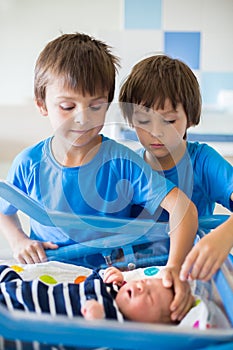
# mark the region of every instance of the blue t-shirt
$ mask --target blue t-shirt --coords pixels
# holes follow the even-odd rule
[[[231,211],[233,210],[233,203],[230,198],[233,191],[233,166],[225,160],[220,154],[211,147],[206,144],[202,144],[197,142],[187,142],[186,152],[182,158],[175,167],[172,168],[159,173],[164,176],[172,182],[185,193],[193,201],[197,208],[199,216],[208,216],[213,214],[216,203],[220,204]],[[136,151],[143,159],[144,157],[145,149],[143,148]],[[161,220],[167,220],[164,212]]]
[[[62,166],[55,160],[51,151],[51,138],[42,141],[24,150],[15,158],[8,175],[7,180],[38,202],[46,209],[68,213],[97,215],[124,218],[130,217],[131,207],[136,204],[146,208],[152,214],[156,211],[164,197],[176,186],[151,170],[150,166],[143,161],[141,157],[127,147],[102,135],[102,143],[98,152],[90,162],[84,165],[70,168]],[[60,245],[70,244],[74,242],[66,231],[53,227],[45,227],[31,218],[31,238],[43,241],[51,241]],[[16,213],[17,209],[8,202],[0,200],[0,212],[9,215]]]

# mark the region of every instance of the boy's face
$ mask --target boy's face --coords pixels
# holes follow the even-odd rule
[[[42,115],[49,117],[55,136],[59,136],[61,140],[71,146],[81,147],[85,146],[89,143],[98,135],[104,124],[105,116],[108,106],[108,93],[101,93],[94,96],[87,94],[84,97],[82,94],[72,90],[67,89],[57,80],[46,87],[46,98],[45,103],[37,101],[37,104],[40,109]]]
[[[148,109],[145,107],[138,105],[134,105],[134,112],[132,121],[139,139],[141,143],[148,152],[160,160],[165,159],[171,155],[179,158],[180,154],[183,150],[183,146],[184,142],[183,137],[187,128],[187,117],[181,104],[178,104],[176,110],[172,107],[170,100],[166,99],[164,109]]]
[[[155,323],[171,323],[170,314],[170,305],[173,299],[173,291],[169,288],[165,288],[162,283],[162,280],[157,278],[150,278],[142,280],[135,281],[135,280],[128,282],[120,288],[116,298],[116,302],[120,310],[124,315],[128,319],[133,321]]]

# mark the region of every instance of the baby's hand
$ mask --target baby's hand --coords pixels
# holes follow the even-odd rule
[[[103,319],[105,316],[104,307],[99,302],[94,299],[90,300],[88,300],[84,303],[86,304],[81,308],[81,312],[83,316],[86,320]]]
[[[180,321],[187,313],[193,305],[194,297],[192,296],[190,286],[188,282],[182,282],[179,278],[179,269],[175,267],[165,267],[160,273],[163,283],[164,287],[169,288],[173,286],[174,291],[175,295],[170,307],[171,313],[171,318],[174,322],[176,320]]]
[[[121,286],[124,281],[124,277],[121,271],[115,267],[110,267],[106,269],[104,274],[103,281],[106,283],[113,283],[119,285],[117,286]]]

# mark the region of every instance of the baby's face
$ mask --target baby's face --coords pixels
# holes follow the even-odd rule
[[[157,278],[150,278],[152,279],[147,279],[135,281],[131,281],[122,286],[118,293],[116,298],[116,302],[120,310],[124,315],[128,319],[133,321],[155,323],[171,323],[170,314],[170,305],[173,298],[173,291],[169,288],[165,288],[162,283],[162,280]]]

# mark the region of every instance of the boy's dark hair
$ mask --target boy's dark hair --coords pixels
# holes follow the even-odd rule
[[[132,120],[133,108],[132,104],[139,104],[149,108],[162,109],[164,108],[165,101],[167,98],[171,101],[173,108],[176,108],[177,104],[181,103],[187,116],[188,127],[192,125],[196,125],[200,122],[201,106],[201,97],[199,85],[196,77],[190,68],[184,63],[177,59],[173,59],[165,55],[155,55],[142,60],[135,65],[120,89],[119,100],[124,117],[132,127]]]
[[[109,104],[113,100],[115,88],[115,78],[117,70],[119,66],[119,59],[111,53],[109,46],[103,42],[96,39],[88,35],[80,33],[64,34],[53,40],[47,44],[38,57],[35,67],[34,88],[34,95],[37,100],[45,101],[47,84],[58,78],[65,87],[81,93],[85,96],[85,94],[95,95],[96,93],[109,92],[108,99]]]

